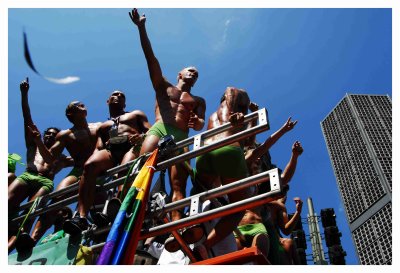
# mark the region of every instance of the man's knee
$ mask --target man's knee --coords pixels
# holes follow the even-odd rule
[[[95,175],[101,172],[100,165],[101,162],[97,160],[93,160],[89,158],[85,163],[84,166],[84,171],[83,171],[85,175],[89,174],[90,175]]]

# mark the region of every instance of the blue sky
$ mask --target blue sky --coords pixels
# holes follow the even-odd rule
[[[331,207],[335,209],[339,229],[343,233],[342,244],[348,255],[345,259],[349,265],[358,263],[320,126],[321,122],[346,93],[367,94],[392,94],[392,17],[390,9],[139,9],[146,14],[148,34],[165,76],[174,84],[178,70],[186,66],[193,65],[199,69],[199,80],[192,90],[193,94],[203,97],[207,103],[206,117],[216,110],[220,96],[228,85],[246,89],[251,99],[268,110],[271,130],[257,136],[257,140],[262,141],[279,128],[291,116],[298,121],[297,126],[272,147],[270,151],[274,163],[283,169],[290,157],[291,146],[295,140],[301,141],[305,151],[299,159],[297,170],[291,184],[288,202],[288,212],[294,211],[293,197],[298,196],[304,200],[302,218],[307,216],[306,198],[312,197],[316,212]],[[88,109],[88,122],[104,121],[108,118],[107,97],[115,89],[122,89],[127,95],[127,110],[140,109],[154,122],[154,93],[149,78],[146,63],[140,46],[138,32],[128,16],[129,9],[9,9],[8,64],[8,151],[18,153],[25,159],[25,150],[19,82],[29,75],[31,85],[29,98],[33,120],[41,130],[53,125],[65,129],[71,126],[64,114],[66,105],[73,100],[83,101]],[[37,70],[47,77],[79,76],[81,80],[69,85],[58,85],[47,81],[33,73],[24,61],[22,33],[25,27],[32,57]],[[66,169],[55,177],[56,185],[67,173]],[[24,169],[18,166],[17,175]],[[309,245],[307,253],[312,253]]]

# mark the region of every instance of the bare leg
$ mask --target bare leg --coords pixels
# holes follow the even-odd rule
[[[158,137],[154,135],[148,135],[143,142],[141,147],[140,154],[141,155],[145,153],[151,152],[155,150],[156,149],[158,145],[159,137]]]
[[[140,155],[134,153],[131,148],[126,154],[125,154],[121,162],[121,166],[122,165],[135,159]],[[123,184],[118,187],[118,197],[120,197],[122,193],[121,192],[123,188]],[[122,171],[124,172],[119,172],[118,177],[124,177],[127,173],[127,171]],[[126,191],[129,189],[132,183],[132,181],[126,185]],[[125,195],[126,193],[125,191],[125,193],[122,194]]]
[[[12,216],[12,215],[16,210],[19,206],[22,201],[26,199],[29,195],[29,186],[23,182],[17,179],[15,179],[10,185],[8,188],[8,204],[9,216],[13,217]]]
[[[8,214],[10,219],[17,215],[17,210],[20,204],[23,200],[29,196],[28,186],[24,183],[16,179],[8,186]],[[16,234],[18,229],[18,225],[10,225],[9,221],[8,244],[8,251],[11,252],[15,248]]]
[[[10,186],[10,185],[16,178],[16,177],[15,173],[8,173],[8,186]]]
[[[8,252],[10,252],[15,248],[16,240],[16,233],[19,231],[15,230],[10,238],[10,236],[9,235],[8,248]],[[43,188],[40,188],[27,202],[32,201],[37,198],[37,197],[42,196],[48,193],[48,191]],[[33,222],[33,220],[27,220],[22,228],[21,232],[29,232],[32,226]],[[16,186],[11,189],[14,190],[18,191],[19,186],[17,184]],[[21,185],[26,186],[25,184],[21,183],[18,184]],[[19,198],[15,198],[15,199],[11,201],[14,201]],[[24,187],[20,188],[23,189]]]
[[[288,257],[289,263],[292,264],[300,264],[297,255],[293,242],[293,240],[288,238],[281,238],[281,243]]]
[[[224,217],[218,222],[208,235],[206,240],[203,244],[208,250],[217,243],[233,232],[233,231],[238,225],[240,221],[244,215],[245,211],[235,213]],[[250,191],[247,189],[229,193],[228,195],[229,199],[229,203],[233,203],[244,199],[250,196]],[[221,181],[223,185],[229,184],[240,179],[240,178],[233,179],[221,178]],[[200,176],[200,180],[203,181],[203,180]]]
[[[174,202],[182,199],[185,198],[186,194],[186,187],[187,179],[189,175],[185,168],[184,168],[181,163],[176,165],[172,166],[169,171],[171,187],[172,197],[172,202]],[[171,212],[171,221],[175,221],[181,219],[182,217],[182,213],[176,210]]]
[[[240,250],[244,248],[241,243],[240,239],[239,238],[235,238],[238,250]]]
[[[267,234],[257,234],[253,239],[252,246],[257,246],[264,255],[266,257],[268,257],[269,247],[269,239]]]
[[[92,155],[86,162],[84,166],[84,170],[81,178],[79,187],[78,206],[78,211],[81,217],[86,217],[88,212],[94,201],[96,180],[99,175],[103,172],[113,167],[114,165],[110,152],[106,150],[101,150],[99,151],[95,151]]]
[[[49,228],[53,225],[55,220],[58,213],[58,211],[57,210],[53,210],[40,216],[32,232],[32,238],[35,242],[39,241]],[[77,182],[78,182],[78,179],[74,176],[69,176],[65,178],[64,178],[57,187],[56,191],[60,190]],[[52,202],[53,203],[60,201],[72,195],[73,194],[69,194],[56,198],[54,198]]]

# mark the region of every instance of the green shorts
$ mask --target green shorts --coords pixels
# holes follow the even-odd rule
[[[265,227],[262,223],[258,223],[256,224],[250,224],[238,226],[238,228],[243,235],[248,236],[255,236],[258,234],[267,234],[268,236],[268,233]],[[236,233],[235,236],[236,237],[237,237]]]
[[[73,167],[73,168],[70,172],[66,177],[71,176],[73,176],[77,178],[78,181],[82,175],[83,171],[83,168],[79,167]]]
[[[228,145],[217,149],[210,152],[202,155],[196,158],[196,169],[198,173],[203,173],[207,174],[220,176],[224,178],[235,178],[239,179],[247,177],[248,173],[244,155],[243,151],[241,147],[233,146]]]
[[[48,178],[26,171],[16,178],[21,182],[26,184],[30,187],[36,190],[38,190],[43,187],[49,194],[52,190],[53,192],[54,185],[53,181]]]
[[[161,138],[167,135],[173,135],[175,143],[176,143],[185,139],[188,138],[188,132],[185,132],[178,128],[169,124],[164,123],[160,122],[156,122],[147,132],[146,135],[154,135],[160,138]]]

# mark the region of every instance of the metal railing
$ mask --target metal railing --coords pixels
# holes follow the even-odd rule
[[[231,129],[235,127],[230,123],[226,123],[220,126],[198,134],[194,136],[181,141],[176,144],[175,152],[176,151],[193,144],[193,150],[163,161],[157,164],[156,169],[158,171],[163,170],[173,165],[193,158],[205,153],[235,142],[265,131],[269,129],[269,123],[266,109],[264,108],[249,114],[244,117],[244,125],[257,119],[258,119],[258,125],[257,125],[214,142],[208,145],[204,145],[205,140]],[[78,193],[79,182],[63,189],[53,192],[42,197],[39,206],[27,217],[30,219],[52,210],[72,204],[78,200]],[[129,162],[124,164],[107,170],[105,177],[109,178],[119,172],[127,170],[131,166],[134,161]],[[107,190],[122,184],[126,176],[125,176],[106,183],[102,186],[102,190]],[[65,199],[51,204],[47,204],[50,200],[73,192],[77,193],[76,194]],[[25,210],[31,207],[34,201],[32,201],[20,206],[19,211]],[[21,221],[25,218],[26,214],[23,214],[11,220],[13,223]],[[131,176],[132,178],[137,173],[132,173]]]

